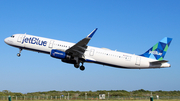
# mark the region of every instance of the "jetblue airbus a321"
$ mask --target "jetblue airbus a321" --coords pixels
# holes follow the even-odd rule
[[[95,63],[114,67],[121,68],[136,69],[140,69],[159,68],[170,67],[170,65],[167,60],[164,60],[164,57],[169,47],[172,40],[172,38],[164,37],[161,41],[156,44],[143,54],[141,55],[137,55],[131,54],[115,51],[105,48],[100,48],[88,46],[87,45],[90,40],[93,36],[97,30],[97,28],[91,32],[88,36],[81,40],[77,43],[73,43],[62,41],[51,39],[35,36],[24,34],[15,34],[5,39],[5,43],[11,46],[16,47],[20,49],[19,53],[17,54],[18,58],[20,56],[23,49],[28,50],[45,53],[50,55],[50,56],[54,58],[61,59],[61,61],[67,63],[74,64],[74,67],[79,68],[81,69],[79,70],[83,70],[85,69],[84,64],[86,62],[91,63]]]

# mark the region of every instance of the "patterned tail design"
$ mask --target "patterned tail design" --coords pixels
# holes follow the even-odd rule
[[[139,56],[144,56],[145,57],[154,59],[159,60],[163,60],[166,53],[169,47],[172,40],[172,38],[164,37],[166,38],[164,38],[159,42],[156,44],[143,54]]]

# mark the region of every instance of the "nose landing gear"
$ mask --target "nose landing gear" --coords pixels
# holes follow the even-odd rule
[[[21,53],[22,49],[20,47],[19,52],[18,54],[17,52],[17,56],[20,57],[21,55]]]

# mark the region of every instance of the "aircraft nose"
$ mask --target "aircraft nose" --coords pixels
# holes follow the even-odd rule
[[[5,37],[4,42],[7,43],[7,38],[6,39]]]
[[[9,38],[5,38],[4,41],[7,45],[9,42]]]

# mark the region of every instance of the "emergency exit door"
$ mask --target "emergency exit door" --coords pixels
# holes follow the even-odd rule
[[[53,48],[54,40],[51,40],[49,46],[49,48]]]
[[[93,56],[94,55],[94,51],[96,50],[92,49],[90,51],[90,56]]]

